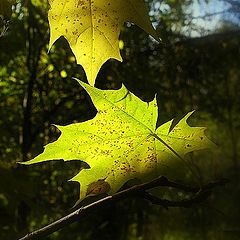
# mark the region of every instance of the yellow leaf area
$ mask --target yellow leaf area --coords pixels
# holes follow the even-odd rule
[[[46,146],[44,152],[35,158],[22,164],[31,164],[51,160],[81,160],[87,163],[91,167],[88,169],[82,169],[72,180],[80,183],[80,200],[89,195],[104,193],[113,194],[128,180],[137,178],[143,181],[148,181],[159,175],[158,169],[163,161],[169,161],[174,157],[182,157],[189,152],[209,147],[213,144],[204,134],[205,127],[191,127],[185,122],[192,113],[188,113],[170,132],[172,121],[167,122],[156,129],[158,110],[156,99],[148,103],[141,100],[127,90],[124,86],[118,90],[101,90],[79,81],[81,85],[87,92],[90,96],[97,110],[96,116],[92,119],[84,122],[72,124],[65,126],[56,126],[62,132],[58,140]]]
[[[155,38],[158,39],[157,35],[150,22],[147,9],[143,0],[49,0],[51,8],[49,11],[50,37],[50,48],[60,36],[64,36],[68,41],[73,52],[77,59],[77,63],[82,65],[85,70],[88,80],[91,85],[94,85],[97,74],[102,66],[108,59],[113,58],[122,62],[119,49],[119,42],[118,40],[121,28],[124,22],[127,21],[133,22]]]

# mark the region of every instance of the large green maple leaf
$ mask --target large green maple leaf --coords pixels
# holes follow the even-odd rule
[[[80,200],[91,194],[97,194],[105,192],[112,194],[116,192],[126,181],[136,178],[143,181],[150,180],[159,175],[158,169],[162,161],[169,161],[173,157],[183,158],[185,154],[192,151],[209,147],[213,143],[204,135],[205,127],[190,127],[186,121],[192,113],[189,113],[172,129],[172,120],[156,128],[158,110],[156,98],[151,102],[144,102],[128,91],[124,86],[118,90],[101,90],[79,81],[81,85],[87,91],[98,111],[94,118],[85,122],[77,123],[66,126],[57,126],[62,133],[58,140],[47,145],[43,153],[24,164],[31,164],[51,160],[81,160],[86,162],[91,167],[88,169],[82,169],[72,180],[76,181],[80,183]]]
[[[89,94],[98,112],[94,118],[85,122],[77,123],[64,126],[56,126],[62,132],[58,140],[47,145],[43,153],[24,164],[30,164],[42,162],[50,160],[81,160],[86,162],[91,167],[88,169],[82,169],[72,180],[76,181],[80,183],[80,200],[91,194],[98,194],[104,192],[112,194],[118,190],[127,181],[131,179],[137,178],[143,181],[152,179],[158,175],[158,169],[162,161],[169,161],[173,156],[183,158],[186,153],[211,146],[213,144],[204,134],[205,127],[190,127],[186,122],[188,118],[192,113],[189,113],[172,129],[172,120],[156,128],[158,110],[156,98],[151,102],[144,102],[128,91],[124,86],[118,90],[101,90],[79,81],[81,85]]]
[[[148,33],[157,39],[158,37],[150,22],[147,9],[143,0],[49,0],[51,7],[49,13],[50,35],[50,49],[53,44],[60,36],[64,36],[69,43],[72,50],[76,57],[78,63],[82,65],[85,70],[88,80],[91,85],[94,85],[97,74],[102,66],[108,59],[113,58],[122,62],[119,49],[119,42],[118,40],[122,24],[127,21],[132,22],[136,24]]]

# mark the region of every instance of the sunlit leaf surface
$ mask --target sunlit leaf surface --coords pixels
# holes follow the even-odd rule
[[[208,147],[212,144],[204,134],[205,127],[191,127],[185,122],[192,113],[188,113],[170,132],[172,121],[167,122],[156,129],[158,107],[155,98],[151,103],[144,102],[128,91],[124,86],[118,90],[100,90],[80,81],[79,82],[82,86],[89,94],[98,112],[94,118],[84,122],[72,124],[65,126],[57,126],[62,133],[58,140],[46,146],[44,152],[32,160],[24,164],[31,164],[51,160],[57,160],[64,159],[65,161],[78,159],[86,162],[91,168],[81,170],[72,180],[76,181],[80,183],[80,200],[91,194],[97,194],[105,192],[112,194],[116,192],[125,182],[131,179],[137,178],[143,181],[150,180],[158,175],[158,171],[162,161],[169,161],[174,157],[179,158],[183,158],[186,153]]]
[[[120,33],[121,28],[124,22],[128,21],[136,24],[155,38],[158,39],[157,35],[150,22],[147,9],[143,0],[61,0],[49,0],[51,7],[49,13],[50,35],[50,48],[60,36],[64,36],[69,43],[72,50],[76,57],[78,63],[82,65],[85,70],[88,80],[91,85],[94,85],[97,74],[101,67],[108,59],[113,58],[122,62],[119,49],[119,42],[118,38]]]

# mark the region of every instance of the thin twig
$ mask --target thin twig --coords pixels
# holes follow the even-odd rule
[[[201,191],[192,197],[192,198],[180,200],[178,201],[171,201],[167,199],[162,199],[150,194],[146,192],[141,196],[145,198],[145,199],[151,202],[152,204],[159,205],[163,206],[166,210],[167,209],[170,207],[181,207],[188,208],[192,207],[192,205],[198,204],[204,201],[211,195],[212,191],[211,190],[207,190],[205,191]]]
[[[110,203],[113,203],[121,199],[124,199],[131,196],[133,197],[139,196],[144,198],[155,204],[161,205],[166,208],[171,207],[189,207],[193,204],[201,202],[205,200],[209,195],[212,189],[218,186],[225,185],[228,181],[227,179],[223,179],[206,185],[201,188],[191,187],[181,184],[170,181],[165,177],[161,176],[149,182],[137,185],[121,191],[111,196],[108,196],[85,206],[83,206],[71,213],[48,225],[40,229],[28,234],[18,240],[29,240],[40,239],[51,234],[52,233],[86,216],[91,212],[98,208],[105,206]],[[171,187],[183,191],[190,192],[196,195],[190,199],[186,199],[179,201],[172,201],[164,199],[160,199],[153,196],[146,192],[148,190],[159,186],[166,187]]]

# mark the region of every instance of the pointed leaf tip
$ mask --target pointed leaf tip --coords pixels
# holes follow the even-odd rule
[[[107,60],[111,58],[122,61],[119,48],[118,40],[122,24],[126,21],[131,21],[153,36],[157,40],[157,35],[149,20],[148,11],[143,0],[104,0],[94,1],[84,0],[80,1],[70,0],[55,0],[50,2],[51,6],[48,16],[50,27],[50,38],[49,49],[60,36],[63,36],[68,42],[73,52],[76,57],[77,63],[82,65],[86,73],[90,85],[94,86],[97,75],[101,67]]]

